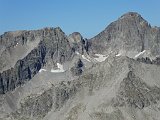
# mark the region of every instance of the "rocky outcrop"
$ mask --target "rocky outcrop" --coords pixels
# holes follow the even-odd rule
[[[19,109],[13,113],[12,114],[13,118],[19,120],[23,120],[21,119],[25,120],[30,119],[39,120],[43,118],[44,118],[44,117],[51,109],[53,105],[53,94],[51,89],[46,91],[40,95],[31,95],[26,98],[24,99],[26,100],[21,101],[21,105],[20,109]]]
[[[39,42],[42,41],[45,35],[45,31],[46,33],[47,29],[42,29],[42,30],[24,31],[7,32],[0,36],[0,57],[0,70],[1,72],[11,68],[14,67],[14,66],[18,60],[22,59],[30,53],[34,48],[38,46]]]
[[[70,70],[71,70],[73,76],[78,76],[82,74],[84,66],[83,62],[82,62],[80,58],[75,64]]]
[[[129,107],[133,107],[137,108],[142,109],[145,107],[149,107],[147,106],[155,104],[160,100],[160,88],[156,86],[152,87],[148,86],[146,83],[142,82],[143,81],[132,72],[134,71],[129,71],[126,78],[124,78],[120,85],[119,93],[118,93],[116,101],[114,104],[114,106],[121,106],[128,105]]]
[[[74,51],[81,53],[79,54],[85,54],[83,53],[88,52],[89,44],[88,40],[83,38],[81,34],[77,32],[73,32],[75,33],[70,34],[68,38],[69,38],[70,43]]]
[[[46,115],[46,114],[52,110],[56,112],[60,110],[66,103],[69,99],[70,99],[78,92],[80,88],[80,84],[78,83],[74,84],[69,81],[70,82],[61,82],[57,85],[53,85],[47,90],[39,94],[32,94],[28,96],[20,101],[20,107],[19,109],[15,111],[11,114],[14,119],[19,120],[23,119],[25,120],[29,119],[28,120],[32,119],[35,120],[39,120],[43,119]]]
[[[18,60],[14,67],[1,73],[0,74],[0,92],[1,94],[14,89],[18,86],[25,83],[25,82],[29,80],[44,66],[53,66],[55,62],[63,63],[72,59],[73,55],[73,52],[71,47],[67,38],[60,28],[54,28],[56,29],[50,28],[52,29],[46,29],[44,30],[44,34],[45,34],[43,38],[39,43],[37,47],[32,50],[31,51],[27,56],[20,60]]]
[[[153,60],[148,57],[144,58],[143,57],[141,58],[137,58],[137,61],[142,62],[147,64],[151,64],[160,65],[160,58],[158,57],[157,57],[154,59]]]

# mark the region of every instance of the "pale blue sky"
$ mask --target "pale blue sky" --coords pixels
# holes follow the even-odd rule
[[[6,31],[24,30],[24,29],[28,30],[33,29],[39,29],[45,27],[55,27],[60,26],[67,35],[75,31],[79,32],[85,37],[89,38],[94,36],[104,29],[110,23],[115,20],[123,14],[127,12],[132,11],[140,13],[152,26],[160,26],[160,0],[0,0],[0,34]]]

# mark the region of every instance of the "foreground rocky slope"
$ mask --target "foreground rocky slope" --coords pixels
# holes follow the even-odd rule
[[[126,57],[110,57],[102,64],[97,64],[92,67],[92,69],[87,70],[82,76],[75,80],[71,81],[66,81],[58,82],[53,77],[49,85],[44,89],[34,93],[24,96],[23,94],[27,94],[26,90],[28,85],[31,85],[27,83],[24,87],[20,88],[4,97],[4,103],[10,105],[5,109],[10,109],[11,113],[5,116],[14,120],[29,119],[38,120],[42,119],[49,120],[135,120],[133,119],[142,120],[159,120],[160,86],[159,88],[160,83],[159,79],[160,77],[159,73],[160,67],[155,65],[148,64],[142,63],[130,58]],[[12,96],[12,99],[17,99],[18,102],[11,102],[7,96]],[[18,96],[16,95],[19,90],[21,95]],[[13,107],[14,105],[14,109],[9,107]]]
[[[5,33],[5,34],[1,36],[1,54],[7,61],[0,57],[1,70],[0,77],[0,119],[5,120],[159,120],[160,116],[160,73],[159,44],[160,40],[159,33],[160,32],[159,28],[152,28],[138,13],[130,12],[120,17],[118,20],[112,23],[101,33],[90,40],[83,39],[80,33],[76,32],[66,36],[60,28],[47,28],[35,31],[22,31]],[[17,57],[15,52],[20,50],[23,52],[18,52]],[[15,59],[10,62],[10,58]]]

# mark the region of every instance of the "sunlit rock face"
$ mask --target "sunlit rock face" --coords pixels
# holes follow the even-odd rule
[[[117,21],[112,22],[106,29],[90,40],[91,48],[90,50],[95,53],[104,53],[117,52],[117,53],[121,52],[125,55],[132,57],[137,53],[144,51],[142,50],[146,50],[150,53],[146,54],[151,57],[155,56],[159,56],[160,51],[159,48],[160,34],[159,36],[160,30],[160,29],[154,27],[152,28],[149,23],[145,20],[137,13],[133,12],[129,12],[120,17]]]
[[[11,68],[8,68],[8,70],[4,70],[0,75],[0,80],[1,80],[0,84],[1,88],[0,93],[4,93],[11,90],[15,89],[17,85],[18,86],[22,84],[26,81],[31,79],[36,74],[37,74],[40,69],[44,66],[54,66],[56,62],[63,63],[66,61],[71,60],[73,56],[73,52],[71,47],[67,38],[63,32],[60,28],[46,28],[41,30],[35,31],[29,31],[23,33],[24,32],[17,34],[20,36],[13,37],[15,36],[7,38],[12,42],[12,39],[15,40],[19,38],[19,41],[18,41],[21,47],[16,46],[18,48],[11,48],[15,46],[12,45],[8,45],[9,43],[3,44],[10,47],[3,52],[8,51],[10,51],[10,49],[17,49],[17,52],[12,53],[12,52],[9,53],[11,57],[17,56],[15,55],[18,54],[21,56],[18,60],[16,57],[17,60]],[[29,53],[27,53],[28,51],[24,51],[22,55],[22,53],[17,53],[26,48],[29,41],[30,43],[33,47],[30,48]],[[7,60],[11,60],[9,59],[7,55],[1,56],[1,59],[5,59],[6,61],[5,62],[1,62],[2,66]],[[2,41],[2,42],[6,40],[5,35],[1,36],[5,38],[0,40]],[[36,45],[33,45],[35,40],[39,42],[35,44]],[[8,63],[5,67],[7,66],[13,63]],[[8,34],[15,34],[14,32],[12,33],[5,33]],[[35,37],[33,36],[35,36],[39,37],[39,39]],[[30,34],[25,34],[28,32]],[[26,53],[26,56],[23,55]]]

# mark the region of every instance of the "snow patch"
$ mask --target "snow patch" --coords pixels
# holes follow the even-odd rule
[[[65,71],[62,64],[58,63],[57,64],[58,69],[51,69],[51,72],[55,73],[64,72],[65,72]]]
[[[115,56],[121,56],[121,54],[119,53]]]
[[[45,69],[40,69],[39,71],[40,73],[44,71],[48,71]]]
[[[14,47],[15,49],[18,45],[18,44],[17,42],[16,45]]]
[[[88,61],[88,62],[92,62],[90,60],[83,55],[82,54],[82,58]]]
[[[93,58],[99,62],[101,62],[105,61],[108,56],[107,56],[100,54],[94,54],[99,58]]]
[[[17,42],[16,47],[18,44]]]
[[[80,55],[80,53],[78,51],[74,52],[78,55]]]
[[[136,58],[142,55],[147,51],[145,50],[143,50],[143,51],[139,53],[136,55],[135,54],[135,58]]]

